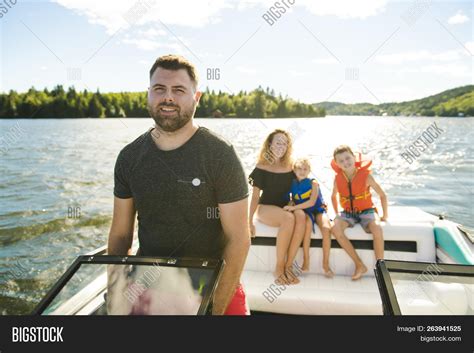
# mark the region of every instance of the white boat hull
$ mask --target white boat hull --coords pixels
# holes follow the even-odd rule
[[[300,283],[295,285],[275,285],[273,273],[276,263],[276,251],[275,242],[278,229],[263,224],[255,219],[256,233],[246,263],[242,279],[248,298],[251,310],[265,312],[288,314],[331,315],[382,315],[382,303],[373,270],[376,260],[371,246],[372,236],[364,232],[360,225],[346,230],[346,235],[355,244],[356,250],[369,271],[358,281],[352,281],[351,276],[354,271],[354,263],[343,249],[339,248],[334,239],[330,255],[330,266],[336,275],[332,278],[327,278],[323,275],[322,264],[321,233],[318,228],[312,235],[312,245],[310,253],[310,272],[298,275]],[[448,255],[439,259],[434,228],[439,219],[414,207],[392,207],[390,221],[382,223],[385,243],[385,258],[391,260],[425,262],[434,263],[449,259]],[[414,301],[410,296],[414,284],[407,281],[405,290],[403,282],[398,285],[402,290],[401,299],[408,302],[409,314],[451,314],[440,298],[444,297],[459,304],[459,310],[473,310],[467,300],[464,288],[449,286],[434,287],[423,291],[421,297]],[[302,265],[302,248],[295,259],[298,264]],[[469,247],[470,254],[474,253],[474,247],[466,241],[464,245]]]

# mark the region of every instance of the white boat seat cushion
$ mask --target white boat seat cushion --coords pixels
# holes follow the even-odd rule
[[[394,260],[428,262],[436,262],[436,248],[432,225],[428,223],[415,223],[399,222],[395,223],[384,222],[382,226],[385,243],[385,258]],[[245,270],[270,272],[274,270],[276,263],[276,249],[275,245],[278,228],[268,226],[255,220],[256,238],[252,238],[252,245],[245,266]],[[360,257],[369,269],[367,276],[374,276],[372,269],[375,267],[375,256],[372,246],[373,240],[372,235],[365,232],[359,224],[351,228],[346,229],[345,234],[353,243]],[[355,270],[353,262],[343,249],[339,248],[335,239],[333,237],[329,261],[332,269],[337,275],[351,276]],[[310,273],[323,275],[322,264],[321,231],[316,226],[316,232],[312,234],[312,244],[310,252]],[[296,261],[301,267],[302,263],[302,247],[297,254]]]

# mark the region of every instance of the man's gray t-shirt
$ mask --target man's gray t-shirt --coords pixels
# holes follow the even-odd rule
[[[183,145],[176,149],[168,151],[159,150],[152,137],[150,130],[122,149],[116,161],[114,195],[119,198],[133,198],[138,217],[138,233],[140,248],[140,255],[149,256],[182,257],[202,257],[221,258],[225,240],[219,216],[218,203],[229,203],[241,200],[248,196],[248,189],[245,174],[240,160],[231,144],[206,128],[200,126],[192,137]]]

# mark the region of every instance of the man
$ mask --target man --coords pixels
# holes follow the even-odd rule
[[[214,297],[213,315],[230,314],[244,315],[249,313],[240,279],[250,244],[250,236],[248,226],[248,190],[244,171],[232,145],[206,128],[197,126],[193,119],[202,92],[197,91],[198,81],[195,67],[182,56],[166,55],[157,59],[150,71],[150,86],[148,92],[148,110],[155,123],[155,127],[139,137],[120,152],[115,165],[114,210],[108,245],[108,254],[115,255],[130,254],[136,212],[138,221],[139,255],[148,256],[218,258],[223,258],[226,264]]]

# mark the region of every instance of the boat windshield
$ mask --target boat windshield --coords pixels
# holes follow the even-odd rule
[[[426,263],[384,260],[377,263],[376,274],[385,314],[392,315],[474,315],[474,265],[456,265],[433,263]]]
[[[213,292],[216,285],[221,266],[219,261],[163,259],[158,261],[140,259],[137,263],[138,257],[127,257],[125,261],[107,261],[108,256],[95,256],[90,262],[86,259],[76,261],[42,301],[37,309],[37,314],[48,315],[194,315],[207,313]]]

